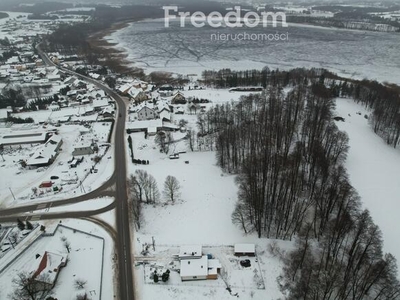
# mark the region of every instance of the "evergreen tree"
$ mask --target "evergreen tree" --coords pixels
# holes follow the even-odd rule
[[[25,224],[19,219],[17,219],[18,224],[17,225],[20,230],[24,230],[25,228]]]
[[[169,270],[165,270],[167,271],[163,273],[162,276],[162,280],[163,282],[167,282],[169,278],[170,271]]]
[[[26,227],[28,230],[32,230],[33,228],[32,222],[31,224],[29,221],[26,221]]]

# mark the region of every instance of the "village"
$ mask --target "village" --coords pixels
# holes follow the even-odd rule
[[[51,32],[62,22],[81,22],[86,19],[78,14],[56,20],[30,20],[27,14],[10,13],[10,17],[0,23],[0,59],[0,86],[2,95],[11,99],[10,105],[0,108],[0,170],[8,174],[0,182],[1,208],[12,208],[32,204],[35,208],[13,224],[3,224],[0,228],[0,285],[5,294],[12,291],[11,280],[21,275],[21,270],[37,284],[44,284],[46,290],[55,292],[59,299],[109,299],[116,295],[112,281],[116,261],[112,239],[105,231],[88,222],[69,219],[58,222],[46,220],[46,214],[68,210],[73,212],[104,208],[113,204],[114,198],[99,198],[58,208],[56,202],[67,198],[83,196],[110,182],[114,170],[114,147],[113,136],[118,115],[116,102],[101,89],[77,76],[65,73],[55,66],[46,65],[39,55],[36,46],[40,41],[40,36]],[[199,81],[196,75],[185,77],[185,84],[157,84],[126,75],[119,75],[100,65],[91,65],[74,55],[65,55],[55,52],[47,54],[54,64],[86,75],[109,86],[127,102],[125,134],[132,142],[126,147],[128,168],[130,174],[141,168],[151,171],[160,183],[168,170],[172,170],[184,185],[185,175],[195,180],[196,176],[203,176],[198,167],[210,163],[213,159],[211,153],[201,151],[212,150],[212,145],[198,133],[198,120],[212,105],[239,100],[240,96],[262,89],[236,91],[209,89]],[[208,245],[207,239],[185,240],[158,245],[139,242],[150,238],[148,233],[137,233],[131,238],[135,254],[135,269],[138,274],[138,285],[145,285],[144,296],[158,291],[153,286],[159,282],[168,286],[190,287],[201,281],[198,289],[217,288],[222,295],[238,296],[234,289],[253,294],[257,291],[267,289],[263,277],[265,261],[258,259],[255,243],[240,244],[242,238],[231,238],[220,245]],[[145,219],[165,209],[173,209],[168,202],[161,199],[159,203],[144,208],[149,211]],[[189,200],[187,183],[177,204],[179,214]],[[98,216],[111,224],[116,223],[114,214],[109,211]],[[82,276],[82,261],[92,269],[86,276]],[[43,219],[30,215],[41,211]],[[226,208],[225,204],[219,207],[220,212]],[[185,171],[181,168],[192,168]]]

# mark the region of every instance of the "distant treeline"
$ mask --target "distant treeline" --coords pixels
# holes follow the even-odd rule
[[[23,12],[35,14],[44,14],[48,12],[66,9],[75,7],[72,3],[67,3],[51,1],[42,2],[33,4],[34,5],[18,5],[18,9],[15,4],[15,0],[9,1],[5,0],[3,4],[5,6],[11,6],[10,9],[14,9],[19,12]]]
[[[220,88],[229,88],[239,86],[262,86],[266,88],[270,86],[277,86],[282,87],[293,86],[301,84],[309,85],[318,82],[324,83],[327,87],[324,91],[328,96],[335,97],[347,97],[354,98],[357,103],[361,103],[370,109],[372,113],[370,123],[375,133],[382,137],[389,144],[396,148],[400,141],[400,87],[395,85],[383,84],[376,81],[364,80],[352,80],[340,77],[335,74],[324,69],[310,69],[298,68],[287,71],[264,69],[262,70],[233,71],[229,69],[225,69],[218,71],[203,71],[202,78],[204,84]]]
[[[27,18],[31,20],[54,20],[59,19],[59,17],[55,15],[38,14],[31,14],[30,16],[29,14]]]
[[[393,5],[387,8],[383,7],[361,6],[355,6],[347,5],[349,6],[339,5],[325,5],[315,6],[314,5],[313,10],[322,11],[329,11],[335,13],[345,13],[343,14],[349,13],[353,14],[355,13],[359,15],[363,15],[371,13],[380,13],[400,10],[400,5],[396,4],[398,5]]]
[[[362,17],[356,14],[352,15],[350,14],[339,14],[333,18],[321,18],[306,16],[287,16],[287,22],[307,24],[329,27],[362,30],[370,31],[391,32],[400,32],[400,23],[389,19],[385,19],[377,17],[367,16],[369,17]]]

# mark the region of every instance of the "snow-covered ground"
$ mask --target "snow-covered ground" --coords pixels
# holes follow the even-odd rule
[[[114,274],[113,265],[114,264],[113,257],[114,256],[112,240],[104,230],[90,222],[79,220],[66,220],[61,224],[73,228],[60,227],[55,231],[54,236],[42,237],[35,242],[22,254],[18,258],[10,267],[0,274],[0,299],[7,299],[7,295],[13,291],[12,279],[19,273],[25,271],[32,271],[30,268],[34,262],[36,254],[42,254],[47,251],[64,256],[68,256],[69,260],[66,266],[60,270],[56,286],[54,289],[55,295],[60,300],[75,300],[77,291],[74,285],[75,279],[82,279],[87,281],[85,290],[92,300],[100,299],[100,291],[102,295],[101,299],[113,299],[114,295],[113,274]],[[47,232],[53,232],[56,224],[53,222],[46,222]],[[68,253],[61,238],[65,237],[70,243],[70,253]],[[94,237],[85,233],[96,235],[101,238]],[[82,234],[79,230],[86,232]]]
[[[149,278],[149,266],[137,265],[135,276],[140,299],[156,299],[161,293],[164,299],[231,299],[232,295],[226,290],[227,285],[232,288],[232,294],[238,293],[239,297],[245,299],[278,299],[282,296],[275,279],[281,274],[282,262],[267,251],[268,246],[273,240],[259,239],[254,234],[246,235],[231,223],[231,216],[236,200],[237,189],[234,182],[235,176],[223,173],[216,163],[215,152],[189,152],[181,154],[179,159],[171,160],[168,155],[159,152],[159,148],[154,144],[154,137],[145,138],[143,133],[131,133],[135,158],[149,160],[150,165],[134,165],[128,156],[128,170],[132,175],[136,169],[143,169],[156,178],[161,194],[165,178],[169,175],[175,176],[181,184],[181,198],[173,204],[167,203],[162,196],[158,205],[144,205],[143,211],[144,219],[141,230],[135,233],[135,255],[141,257],[141,252],[145,244],[151,244],[154,236],[156,247],[155,252],[150,248],[150,265],[171,268],[172,257],[179,253],[179,245],[196,244],[203,244],[205,253],[211,253],[222,262],[223,275],[215,281],[211,280],[196,282],[182,282],[177,272],[172,272],[169,283],[153,284]],[[256,244],[258,262],[253,261],[252,268],[247,270],[241,267],[233,255],[233,244],[246,242]],[[179,141],[176,146],[171,146],[170,153],[188,150],[185,141]],[[175,115],[177,120],[182,118],[189,121],[189,126],[195,126],[196,115]],[[291,249],[292,242],[276,241],[284,249]],[[230,101],[233,94],[218,91],[225,101]],[[261,276],[265,289],[257,287],[257,282]],[[181,137],[182,133],[178,132],[173,134],[176,141]],[[204,91],[204,97],[208,96],[209,91]]]
[[[79,125],[63,125],[60,127],[54,127],[59,133],[63,140],[60,153],[57,157],[54,163],[47,167],[31,169],[22,168],[18,162],[21,159],[27,159],[34,149],[31,145],[13,146],[13,150],[5,149],[3,156],[5,160],[0,162],[0,170],[7,172],[8,176],[0,178],[0,192],[1,200],[0,204],[8,207],[27,203],[31,204],[38,201],[55,200],[81,195],[99,187],[110,178],[114,170],[113,145],[99,147],[99,153],[84,156],[84,161],[75,168],[70,168],[68,162],[71,158],[74,147],[74,143],[78,140],[80,131],[89,131],[89,129]],[[100,144],[105,143],[109,133],[111,124],[108,122],[97,122],[92,124],[91,131]],[[38,189],[35,196],[32,187],[38,187],[41,182],[50,180],[51,176],[56,176],[60,179],[53,180],[55,185],[62,189],[61,192],[55,192],[44,189]],[[97,155],[105,155],[96,166],[97,172],[91,174],[90,169],[95,163],[91,160]],[[80,187],[80,181],[83,181]]]
[[[336,110],[338,115],[345,118],[345,122],[336,122],[337,126],[348,134],[350,147],[346,164],[351,183],[359,193],[364,207],[370,211],[372,217],[383,233],[384,247],[384,251],[392,253],[400,262],[400,246],[397,228],[400,228],[400,220],[398,214],[400,206],[400,151],[388,145],[378,136],[374,134],[364,115],[371,113],[362,106],[356,103],[351,99],[337,99],[336,104]],[[359,111],[361,115],[357,114]]]
[[[238,101],[241,96],[249,95],[251,93],[247,92],[231,92],[227,89],[200,89],[196,90],[192,89],[193,90],[186,90],[182,91],[182,93],[185,97],[189,98],[190,97],[195,97],[199,99],[204,99],[211,100],[213,105],[215,104],[219,104],[234,101]]]

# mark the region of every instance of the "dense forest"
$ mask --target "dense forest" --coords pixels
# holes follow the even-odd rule
[[[228,88],[240,86],[261,86],[264,88],[271,86],[278,86],[281,88],[285,88],[301,84],[315,86],[315,83],[323,83],[326,88],[322,92],[331,97],[347,97],[352,98],[358,103],[362,104],[371,110],[370,124],[376,134],[382,137],[387,144],[397,147],[400,141],[400,87],[383,83],[378,83],[377,81],[348,79],[340,77],[335,74],[324,69],[309,69],[299,68],[286,71],[279,70],[271,70],[267,67],[261,70],[233,71],[229,69],[223,69],[219,71],[204,71],[202,75],[202,81],[205,85],[220,88]]]
[[[389,100],[389,95],[397,95],[392,88],[369,82],[346,82],[332,78],[322,70],[298,70],[291,72],[277,72],[273,75],[259,75],[267,80],[265,92],[244,97],[239,102],[217,105],[198,118],[199,135],[210,137],[216,148],[218,164],[227,172],[237,174],[238,198],[231,220],[246,233],[254,232],[260,237],[296,240],[296,249],[286,256],[284,272],[279,281],[281,288],[290,299],[399,299],[400,287],[397,277],[396,259],[391,254],[383,254],[381,232],[370,216],[368,210],[362,210],[359,196],[350,183],[344,165],[348,148],[348,136],[338,129],[333,120],[335,103],[334,96],[351,96],[373,109],[371,124],[379,127],[378,133],[386,128],[382,123],[389,122],[375,111],[380,107],[384,107],[380,114],[393,113],[393,107],[387,103],[399,103],[398,98]],[[257,72],[241,72],[247,79]]]

